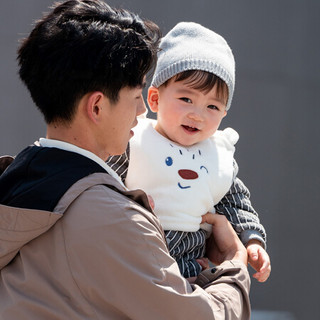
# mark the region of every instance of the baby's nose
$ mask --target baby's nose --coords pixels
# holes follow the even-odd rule
[[[203,122],[201,121],[203,121],[203,117],[201,113],[202,112],[191,112],[193,113],[189,113],[188,116],[191,119],[195,121]]]
[[[184,169],[182,169],[178,171],[179,175],[184,179],[188,180],[197,179],[198,177],[198,176],[197,172],[196,172],[192,170]]]

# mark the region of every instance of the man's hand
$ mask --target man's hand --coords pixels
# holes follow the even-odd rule
[[[249,263],[255,271],[258,271],[252,276],[255,278],[260,282],[265,282],[268,278],[271,272],[271,267],[270,260],[269,256],[265,250],[261,245],[259,241],[255,240],[250,240],[247,246],[248,260]]]
[[[218,214],[208,213],[202,216],[202,223],[208,223],[212,225],[212,234],[207,242],[207,256],[213,263],[218,265],[227,260],[237,260],[242,262],[247,265],[247,253],[246,249],[241,242],[226,217]]]

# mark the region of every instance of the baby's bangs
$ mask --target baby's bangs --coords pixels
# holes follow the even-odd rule
[[[180,73],[174,77],[174,81],[182,81],[186,80],[186,84],[188,84],[191,88],[202,91],[202,92],[207,93],[212,90],[215,85],[217,89],[217,97],[222,98],[227,102],[228,98],[228,88],[225,82],[221,78],[217,76],[212,73],[200,70],[189,70]]]

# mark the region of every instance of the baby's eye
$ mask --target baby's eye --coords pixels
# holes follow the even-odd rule
[[[186,97],[181,97],[180,100],[181,100],[188,103],[192,103],[192,100]]]
[[[208,108],[214,110],[219,110],[219,108],[215,105],[208,105]]]

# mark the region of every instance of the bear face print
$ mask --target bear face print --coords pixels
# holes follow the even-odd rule
[[[199,179],[199,175],[206,174],[208,175],[209,172],[207,166],[198,163],[201,158],[202,153],[200,149],[195,151],[190,152],[188,149],[184,148],[183,149],[169,144],[173,152],[165,158],[164,164],[169,168],[168,174],[175,175],[177,178],[177,184],[178,188],[183,189],[188,189],[197,184]]]

